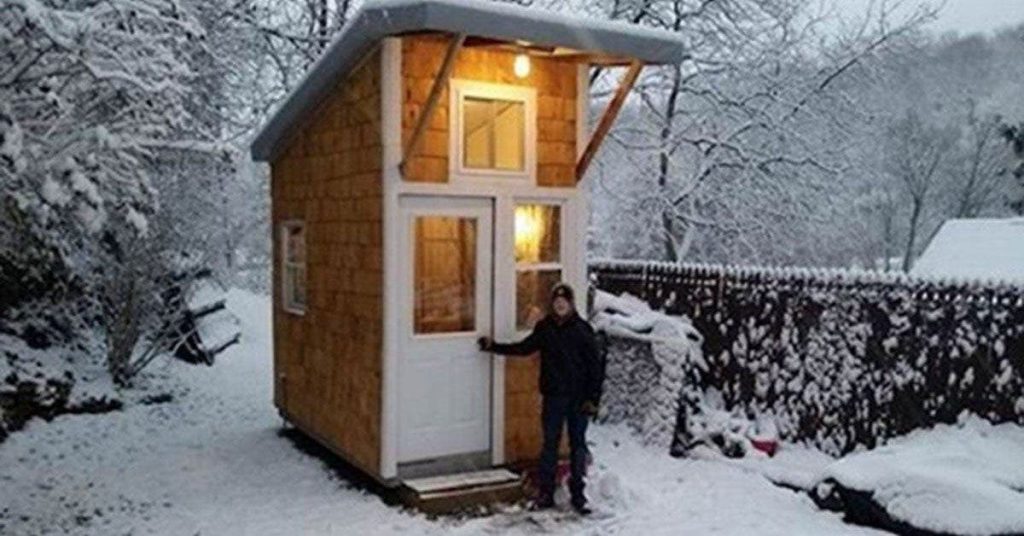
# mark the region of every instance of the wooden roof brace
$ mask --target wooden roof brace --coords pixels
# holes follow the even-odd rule
[[[602,115],[575,167],[575,177],[577,183],[582,179],[601,144],[611,128],[629,93],[636,81],[644,64],[637,60],[632,60],[627,71],[621,80],[616,92]]]
[[[462,47],[467,37],[465,33],[454,34],[449,44],[439,71],[436,76],[423,109],[418,117],[411,136],[408,141],[403,154],[403,158],[398,168],[404,177],[408,161],[415,155],[418,145],[428,124],[436,109],[441,93],[450,78],[458,52]]]

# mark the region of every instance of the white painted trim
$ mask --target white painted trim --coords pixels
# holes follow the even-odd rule
[[[492,330],[493,338],[500,340],[508,340],[514,336],[514,317],[510,318],[508,308],[503,306],[509,295],[514,296],[514,266],[510,268],[509,255],[514,249],[513,235],[511,231],[511,219],[502,215],[510,214],[514,205],[511,197],[503,194],[495,197],[494,210],[494,257],[493,267],[494,271],[492,308],[494,320]],[[504,356],[494,355],[493,360],[492,405],[492,464],[499,465],[505,463],[505,386],[506,360]]]
[[[590,193],[593,179],[588,180],[585,174],[576,186],[577,195],[572,200],[572,211],[576,214],[573,219],[574,225],[571,236],[578,237],[573,243],[573,247],[577,249],[574,256],[577,273],[575,287],[576,291],[577,310],[587,314],[586,307],[589,282],[587,278],[586,257],[586,242],[589,236],[590,214]],[[578,64],[577,69],[577,97],[576,108],[577,118],[576,131],[577,159],[583,154],[590,137],[589,116],[590,76],[591,68],[586,64]]]
[[[468,182],[478,186],[482,183],[520,182],[536,184],[537,166],[537,122],[536,87],[501,84],[462,79],[452,79],[449,83],[449,183]],[[524,169],[520,171],[468,168],[463,167],[462,148],[463,135],[462,102],[465,97],[473,97],[520,102],[524,103],[524,152],[523,157]]]
[[[380,475],[384,480],[397,478],[397,456],[399,412],[399,358],[400,346],[397,340],[399,310],[395,307],[401,290],[397,284],[400,270],[398,199],[398,190],[402,180],[399,166],[402,156],[401,134],[402,92],[401,82],[402,38],[390,37],[382,40],[381,53],[381,117],[382,157],[382,214],[383,256],[382,345],[380,463]]]
[[[304,316],[308,305],[309,296],[308,285],[306,298],[307,302],[304,306],[300,307],[296,306],[291,303],[291,295],[293,291],[293,286],[287,278],[288,270],[289,229],[297,227],[303,227],[303,240],[306,240],[305,233],[307,232],[304,220],[300,219],[291,219],[280,222],[278,227],[279,239],[279,246],[281,250],[280,267],[280,284],[281,292],[280,301],[283,312],[298,316]],[[308,283],[308,258],[307,262],[303,263]],[[308,257],[308,249],[305,244],[303,246]]]
[[[403,181],[398,186],[399,195],[423,195],[462,196],[478,197],[483,196],[532,196],[546,198],[571,199],[578,195],[577,189],[570,187],[541,187],[521,181],[509,181],[503,184],[492,181],[473,184],[465,182],[451,183],[433,183],[409,181]]]

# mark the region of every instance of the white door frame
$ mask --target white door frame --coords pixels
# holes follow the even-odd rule
[[[488,354],[474,350],[477,337],[493,334],[493,265],[494,253],[493,240],[494,202],[489,197],[401,196],[399,202],[402,225],[399,250],[406,261],[396,285],[401,289],[399,293],[399,384],[398,410],[399,414],[398,463],[457,455],[492,452],[491,435],[493,416],[491,409],[493,365]],[[436,216],[471,219],[476,222],[474,293],[474,321],[472,330],[446,333],[418,334],[414,333],[414,261],[417,247],[414,228],[416,219],[425,216]],[[404,434],[413,432],[410,421],[416,410],[407,397],[427,381],[414,368],[433,361],[435,364],[457,354],[461,360],[450,362],[468,364],[471,376],[482,373],[481,383],[467,387],[467,394],[483,395],[479,402],[482,419],[472,420],[477,424],[463,428],[464,435],[457,434],[450,428],[449,433],[434,437],[429,434],[414,440]]]

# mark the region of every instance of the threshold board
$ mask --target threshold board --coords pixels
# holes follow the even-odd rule
[[[519,477],[514,473],[505,469],[491,469],[485,470],[429,477],[407,480],[403,481],[404,485],[419,494],[430,494],[443,491],[449,491],[474,487],[495,485],[518,481]]]

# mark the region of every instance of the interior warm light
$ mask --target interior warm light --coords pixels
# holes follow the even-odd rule
[[[517,54],[514,60],[513,69],[515,75],[519,78],[526,78],[530,73],[530,68],[531,68],[529,56],[525,54]]]
[[[516,259],[535,259],[539,257],[540,242],[543,225],[541,220],[543,216],[538,207],[530,205],[523,205],[515,207],[514,223]]]

